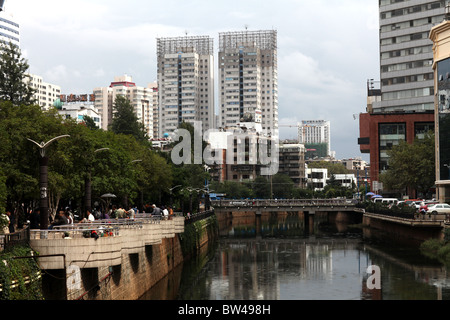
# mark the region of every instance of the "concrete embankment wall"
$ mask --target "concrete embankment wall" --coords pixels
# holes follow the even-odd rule
[[[46,300],[55,300],[67,296],[68,300],[82,299],[87,300],[137,300],[168,274],[183,263],[193,252],[185,253],[186,242],[193,236],[194,242],[189,240],[189,244],[194,246],[193,250],[198,249],[208,243],[213,235],[209,230],[212,219],[209,218],[195,223],[195,227],[186,226],[184,233],[177,234],[173,237],[162,239],[161,243],[152,245],[144,245],[140,251],[133,253],[122,253],[120,264],[114,266],[93,268],[81,268],[72,275],[69,267],[66,275],[64,270],[46,270],[43,274],[43,289]],[[67,278],[65,282],[61,279]],[[186,233],[190,230],[190,235]]]
[[[378,217],[372,217],[369,215],[364,215],[363,219],[364,235],[369,238],[375,237],[377,238],[392,239],[404,243],[415,244],[419,244],[429,239],[443,239],[444,235],[443,228],[437,226],[433,227],[427,226],[409,225],[382,219]]]

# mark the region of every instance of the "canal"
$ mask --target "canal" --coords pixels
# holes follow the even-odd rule
[[[423,256],[416,245],[390,240],[388,235],[377,234],[373,231],[366,233],[361,225],[329,222],[326,214],[316,216],[312,225],[306,222],[302,214],[291,214],[279,215],[275,214],[265,218],[236,218],[220,222],[220,236],[218,241],[208,248],[204,249],[197,257],[186,262],[162,280],[140,299],[145,300],[450,300],[450,277],[444,266]],[[379,271],[369,274],[369,267]]]

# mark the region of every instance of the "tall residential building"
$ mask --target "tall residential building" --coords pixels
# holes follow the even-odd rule
[[[44,82],[42,77],[35,75],[31,74],[27,74],[25,80],[30,86],[36,90],[36,91],[33,97],[38,105],[42,107],[45,111],[52,107],[55,101],[60,98],[61,92],[61,88],[57,85]]]
[[[380,21],[380,48],[381,102],[373,104],[373,112],[407,112],[434,111],[434,88],[432,64],[433,58],[432,43],[428,36],[430,31],[433,26],[443,21],[446,1],[426,0],[379,0]]]
[[[113,119],[113,107],[115,102],[115,98],[119,95],[124,96],[130,101],[139,120],[144,126],[149,138],[153,138],[153,110],[158,107],[153,104],[155,100],[154,95],[157,95],[157,91],[154,87],[154,84],[151,84],[147,87],[139,87],[133,82],[131,76],[123,75],[125,76],[115,77],[114,81],[107,87],[99,87],[94,89],[95,101],[95,108],[97,108],[101,117],[102,129],[107,130]]]
[[[186,36],[173,38],[157,38],[157,45],[157,77],[159,96],[159,138],[166,133],[170,133],[177,129],[182,122],[192,123],[201,121],[203,131],[214,128],[215,117],[214,106],[214,56],[213,39],[208,36],[202,36],[190,37]]]
[[[157,82],[156,81],[148,84],[148,88],[152,90],[153,92],[153,99],[152,103],[153,107],[153,138],[161,138],[159,135],[159,104],[158,99],[159,99]]]
[[[8,13],[4,5],[4,1],[0,0],[0,43],[8,43],[10,42],[20,47],[20,31],[19,24],[15,20],[12,14]]]
[[[255,114],[261,113],[261,122],[263,131],[268,134],[277,135],[278,129],[278,86],[277,63],[277,31],[272,30],[268,31],[248,31],[219,33],[219,96],[219,119],[220,127],[225,128],[234,127],[240,122],[254,121]]]
[[[331,136],[330,121],[320,120],[304,120],[298,124],[298,131],[299,143],[304,144],[307,151],[307,158],[311,159],[317,157],[327,157],[332,155],[330,145],[331,140]]]
[[[420,137],[426,132],[434,129],[434,86],[432,65],[433,61],[433,45],[428,36],[430,31],[433,26],[443,21],[447,0],[379,0],[379,12],[380,36],[379,40],[380,56],[380,91],[368,89],[368,95],[377,99],[368,100],[367,113],[360,114],[360,137],[358,141],[362,153],[370,153],[370,178],[372,182],[378,184],[380,173],[388,169],[389,165],[388,151],[401,141],[413,142],[415,137]],[[418,197],[414,189],[405,191],[411,197]],[[386,193],[390,190],[381,190]]]

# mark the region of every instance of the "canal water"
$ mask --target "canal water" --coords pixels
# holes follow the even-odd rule
[[[423,256],[416,245],[390,240],[388,235],[374,235],[373,229],[367,234],[360,225],[329,223],[326,216],[316,216],[313,223],[308,223],[301,215],[277,215],[266,218],[235,218],[231,221],[220,222],[220,236],[213,246],[204,249],[199,256],[186,262],[161,281],[140,299],[145,300],[450,300],[450,276],[444,266]]]

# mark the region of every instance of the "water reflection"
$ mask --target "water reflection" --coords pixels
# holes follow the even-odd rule
[[[317,216],[313,221],[307,219],[302,215],[280,215],[267,217],[244,217],[220,222],[220,239],[214,248],[205,251],[194,261],[185,262],[183,266],[165,279],[166,283],[159,288],[152,288],[152,294],[144,299],[221,300],[332,300],[395,299],[399,300],[418,299],[450,299],[449,278],[444,267],[421,256],[416,247],[398,246],[392,243],[365,238],[361,228],[352,228],[347,224],[338,224],[325,216]],[[372,265],[380,266],[381,273],[381,290],[367,288],[368,273],[367,268]]]

